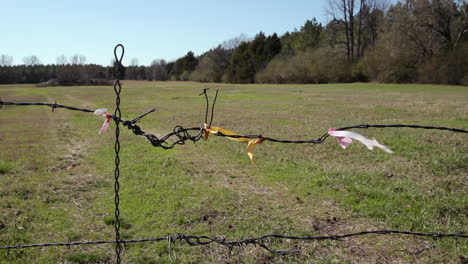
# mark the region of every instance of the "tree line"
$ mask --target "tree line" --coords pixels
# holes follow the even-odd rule
[[[254,38],[249,38],[244,35],[231,39],[196,57],[192,51],[172,62],[156,59],[148,66],[138,65],[138,59],[132,59],[130,65],[125,68],[124,78],[136,80],[187,80],[203,82],[250,83],[317,83],[370,81],[392,83],[428,83],[468,85],[468,4],[466,0],[405,0],[389,5],[386,0],[328,0],[327,12],[332,19],[326,24],[319,23],[315,18],[307,21],[299,28],[280,36],[276,33],[269,35],[259,32]],[[42,65],[37,58],[26,58],[23,65],[12,66],[12,57],[0,54],[0,83],[43,82],[53,79],[62,84],[86,84],[96,80],[113,78],[113,67],[87,64],[84,57],[76,54],[68,60],[65,56],[57,58],[57,65]]]
[[[17,65],[13,65],[13,57],[4,54],[0,56],[0,84],[29,83],[38,83],[45,86],[64,85],[93,85],[110,84],[109,80],[113,78],[114,72],[113,67],[107,67],[95,64],[85,64],[86,60],[85,56],[76,54],[68,58],[63,55],[57,57],[57,64],[50,64],[46,65],[42,64],[39,58],[34,55],[23,58],[24,64]]]
[[[252,39],[239,41],[233,46],[220,45],[195,58],[191,52],[175,61],[177,71],[170,67],[167,72],[170,79],[209,82],[250,83],[319,83],[369,81],[392,83],[409,83],[468,84],[468,17],[468,4],[466,0],[404,0],[391,5],[385,0],[329,0],[327,12],[332,19],[324,26],[315,19],[309,20],[300,28],[280,36],[274,34],[267,36],[261,32]]]
[[[220,46],[199,56],[199,63],[195,69],[182,75],[193,81],[248,83],[318,83],[368,81],[392,83],[414,83],[461,84],[468,85],[468,14],[468,5],[466,1],[444,0],[406,0],[390,5],[384,0],[329,0],[328,14],[332,18],[325,26],[314,19],[307,21],[301,28],[285,34],[279,37],[275,34],[267,36],[260,32],[253,40],[243,42],[234,49],[226,49]],[[170,76],[176,80],[179,76]]]

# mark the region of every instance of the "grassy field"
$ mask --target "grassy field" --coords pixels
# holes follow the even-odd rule
[[[266,142],[256,148],[256,165],[250,163],[244,144],[213,136],[208,140],[164,150],[152,147],[144,138],[135,136],[125,129],[121,133],[121,200],[122,234],[123,238],[146,238],[178,233],[200,235],[223,235],[230,239],[239,239],[273,233],[292,235],[328,235],[379,229],[394,229],[423,232],[468,233],[468,135],[440,131],[390,128],[355,130],[386,145],[396,153],[389,154],[377,149],[370,151],[357,142],[344,151],[332,137],[322,145],[289,145]],[[356,84],[308,85],[247,85],[201,84],[186,82],[127,82],[123,83],[122,100],[123,118],[130,119],[153,107],[158,109],[139,123],[145,131],[162,136],[178,125],[193,127],[204,123],[204,97],[198,96],[202,88],[220,88],[213,125],[243,134],[256,134],[285,139],[311,139],[320,136],[330,128],[361,124],[411,124],[444,126],[468,129],[468,88],[451,86]],[[113,124],[105,135],[96,135],[104,119],[91,114],[33,106],[4,106],[0,111],[0,245],[62,241],[113,240]],[[438,240],[399,236],[371,235],[335,241],[298,242],[294,241],[269,241],[274,249],[299,249],[299,255],[275,256],[258,247],[248,246],[231,252],[219,245],[192,247],[179,242],[169,248],[167,243],[128,244],[123,252],[124,263],[462,263],[461,258],[468,257],[468,240],[452,238]],[[51,102],[93,109],[114,107],[114,93],[112,87],[63,87],[37,88],[31,85],[0,85],[0,97],[5,101],[28,101]],[[114,257],[113,245],[61,247],[0,251],[0,263],[111,263]]]

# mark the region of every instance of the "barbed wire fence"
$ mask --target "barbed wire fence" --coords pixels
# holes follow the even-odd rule
[[[199,95],[204,95],[206,104],[204,125],[186,128],[179,125],[175,126],[173,131],[159,138],[155,134],[146,133],[137,123],[145,116],[155,111],[154,108],[130,120],[123,119],[120,107],[120,95],[122,87],[119,79],[123,70],[122,60],[125,52],[123,44],[119,44],[114,47],[115,67],[114,91],[116,96],[114,114],[108,114],[115,124],[115,138],[114,149],[115,157],[114,180],[114,224],[115,240],[82,241],[72,242],[52,242],[32,244],[4,245],[0,246],[0,250],[8,250],[41,247],[51,247],[108,244],[115,244],[116,263],[121,263],[124,244],[150,242],[168,242],[169,244],[177,242],[184,242],[191,246],[217,244],[227,247],[231,251],[235,248],[241,248],[248,245],[256,245],[275,255],[284,255],[298,253],[298,250],[278,250],[271,248],[267,241],[274,239],[279,240],[299,240],[303,241],[334,240],[367,235],[401,235],[423,237],[436,239],[449,238],[467,239],[468,235],[463,233],[426,233],[395,230],[373,230],[343,234],[335,234],[323,236],[293,236],[277,234],[271,234],[238,240],[229,240],[224,236],[190,235],[179,233],[162,237],[133,239],[122,239],[120,233],[120,198],[119,194],[120,186],[120,124],[132,131],[134,135],[145,137],[153,146],[168,150],[178,145],[183,145],[188,141],[196,142],[203,138],[203,134],[207,132],[206,128],[212,126],[215,106],[218,94],[217,90],[210,110],[209,98],[207,93],[208,87]],[[316,138],[305,140],[279,139],[258,135],[246,135],[228,134],[218,131],[211,134],[219,137],[257,139],[278,143],[289,144],[322,144],[330,135],[326,133]],[[456,133],[468,133],[468,130],[446,127],[408,124],[362,124],[353,126],[341,127],[336,130],[343,130],[377,128],[406,128],[449,131]],[[93,113],[97,110],[86,109],[54,103],[30,102],[15,102],[3,101],[0,97],[0,110],[5,106],[46,106],[52,109],[63,109],[88,113]]]
[[[116,124],[121,124],[133,132],[133,134],[146,137],[151,144],[155,147],[159,147],[167,150],[173,148],[177,145],[184,145],[186,141],[196,142],[202,139],[202,133],[205,131],[203,126],[185,128],[179,125],[175,126],[173,131],[159,138],[156,135],[144,132],[142,128],[136,124],[145,116],[155,111],[154,108],[130,120],[123,119],[112,114],[112,118]],[[433,130],[450,131],[456,133],[468,133],[468,130],[446,127],[409,124],[358,124],[360,125],[349,126],[337,128],[337,130],[365,129],[372,128],[378,128],[382,129],[387,128],[407,128]],[[325,133],[319,137],[307,140],[279,139],[258,135],[229,135],[218,131],[214,136],[233,138],[249,138],[251,139],[262,138],[266,141],[289,144],[322,144],[329,137],[329,133]],[[2,101],[0,97],[0,109],[4,106],[12,105],[19,106],[47,106],[53,108],[51,109],[61,108],[69,110],[91,113],[95,112],[95,110],[80,108],[53,103],[29,102],[14,102]],[[191,131],[197,131],[195,135],[190,134]],[[169,140],[175,138],[173,142]]]

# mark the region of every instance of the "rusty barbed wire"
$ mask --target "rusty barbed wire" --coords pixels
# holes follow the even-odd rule
[[[106,244],[124,244],[150,242],[168,242],[173,243],[178,241],[186,243],[191,246],[201,246],[213,243],[228,247],[231,251],[234,247],[241,248],[248,245],[254,245],[259,246],[273,254],[280,255],[285,255],[298,253],[298,250],[279,250],[273,249],[264,241],[269,239],[286,240],[315,241],[326,240],[338,240],[353,237],[369,235],[373,234],[378,235],[401,235],[422,237],[426,237],[434,239],[450,238],[467,239],[468,235],[464,234],[444,233],[427,233],[393,230],[371,230],[352,233],[331,235],[313,236],[291,236],[287,235],[271,234],[250,238],[246,238],[239,240],[228,240],[222,236],[216,236],[212,237],[204,235],[186,235],[179,233],[175,235],[170,235],[163,237],[135,239],[113,240],[104,240],[76,242],[61,242],[53,243],[31,244],[25,244],[5,246],[0,246],[0,249],[19,249],[39,247],[70,246]]]

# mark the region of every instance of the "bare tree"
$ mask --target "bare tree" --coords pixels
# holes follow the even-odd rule
[[[13,57],[5,54],[1,54],[3,55],[0,55],[0,66],[11,66],[13,62]]]
[[[346,51],[348,62],[353,63],[355,59],[362,56],[366,47],[377,39],[377,28],[380,21],[378,18],[380,14],[382,17],[384,11],[388,5],[388,0],[328,0],[328,7],[327,12],[335,22],[339,24],[345,40],[337,42],[337,44],[344,44]]]
[[[444,44],[448,50],[453,50],[457,48],[464,35],[468,33],[468,4],[466,0],[459,0],[456,2],[452,0],[432,0],[432,12],[433,20],[427,26],[429,27],[441,36]]]
[[[344,32],[345,38],[344,44],[345,44],[348,62],[352,63],[354,59],[354,38],[355,34],[354,29],[354,20],[355,4],[357,0],[329,0],[328,14],[332,16],[333,20],[337,21],[342,27]]]
[[[163,59],[156,59],[152,61],[151,65],[147,68],[147,72],[146,76],[148,80],[159,80],[164,81],[168,79],[168,74],[166,70],[166,61]]]
[[[384,14],[389,6],[389,0],[361,0],[360,5],[358,19],[357,44],[357,57],[362,57],[365,51],[369,46],[373,46],[376,42],[379,36],[380,28],[383,23],[384,19]]]
[[[41,62],[37,56],[33,55],[32,56],[28,56],[23,58],[23,61],[25,65],[30,66],[36,66],[40,64],[41,64]]]
[[[70,61],[72,65],[83,65],[86,61],[86,57],[84,55],[76,54],[71,57],[70,56]]]
[[[139,65],[139,61],[138,58],[132,58],[130,64],[130,66],[138,66]]]
[[[405,44],[419,56],[412,57],[418,57],[420,61],[427,57],[431,57],[438,54],[442,54],[447,51],[455,51],[458,47],[460,43],[468,33],[468,4],[466,0],[434,0],[430,1],[426,0],[412,0],[405,3],[399,3],[393,6],[388,14],[388,24],[390,28],[386,30],[392,32],[397,35],[399,41]]]
[[[126,68],[126,78],[130,80],[135,80],[139,79],[139,69],[138,65],[139,63],[137,58],[132,58],[129,66],[127,67]]]
[[[241,43],[250,41],[252,39],[245,34],[243,33],[238,36],[227,40],[222,43],[221,46],[224,49],[229,50],[237,48]]]
[[[66,65],[68,61],[67,62],[67,57],[65,55],[61,55],[57,57],[56,60],[56,64],[59,65]]]

